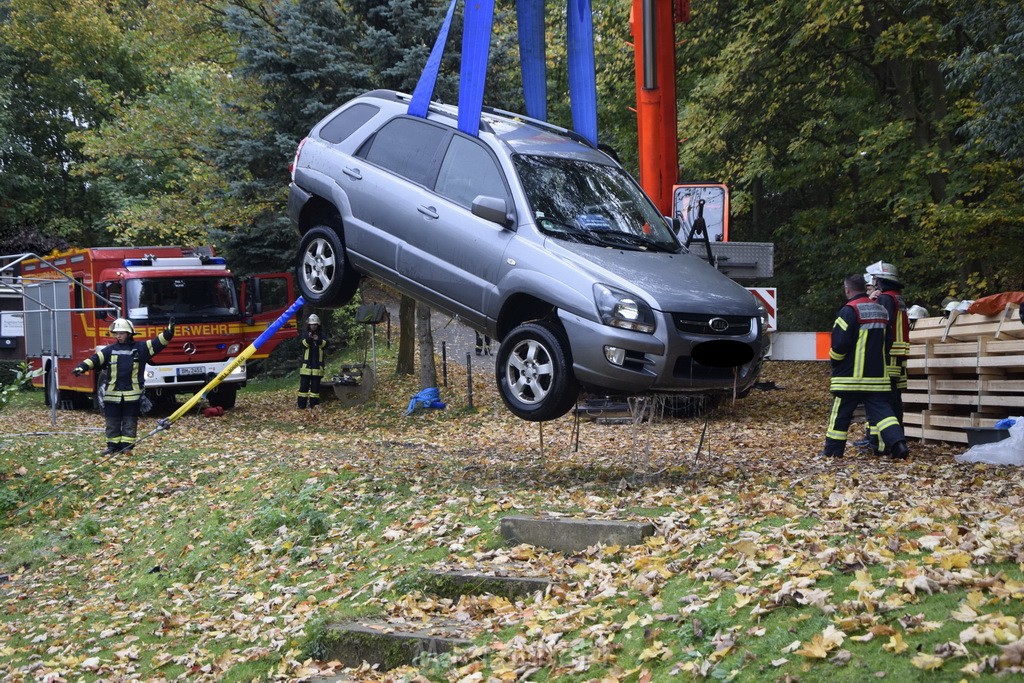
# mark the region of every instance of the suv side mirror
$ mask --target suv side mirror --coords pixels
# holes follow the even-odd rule
[[[514,223],[515,218],[514,213],[510,212],[505,199],[497,197],[484,195],[478,195],[472,203],[471,208],[472,214],[484,219],[498,224],[505,228],[510,228]]]

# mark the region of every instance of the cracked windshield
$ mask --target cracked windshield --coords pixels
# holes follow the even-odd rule
[[[665,220],[640,190],[621,169],[586,161],[526,155],[517,155],[515,164],[537,223],[545,234],[564,240],[625,249],[661,251],[676,253],[681,247]]]

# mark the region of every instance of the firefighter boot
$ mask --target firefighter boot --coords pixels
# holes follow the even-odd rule
[[[891,457],[895,459],[907,459],[909,456],[909,449],[905,440],[902,440],[895,443],[891,446],[890,453]]]

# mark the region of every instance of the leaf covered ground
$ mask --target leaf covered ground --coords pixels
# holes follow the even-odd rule
[[[445,409],[403,414],[417,386],[395,377],[383,361],[374,402],[352,410],[327,402],[314,412],[295,410],[293,383],[264,386],[258,380],[240,393],[237,409],[218,419],[190,415],[140,444],[132,456],[103,460],[99,414],[60,411],[55,425],[38,392],[23,397],[0,415],[0,676],[9,681],[105,680],[300,680],[341,670],[324,658],[329,623],[358,617],[384,620],[399,628],[439,621],[464,625],[475,647],[385,674],[363,668],[344,672],[353,680],[438,681],[649,681],[700,678],[747,680],[953,680],[1015,676],[1024,671],[1024,515],[1020,469],[954,463],[961,446],[913,443],[911,461],[898,462],[849,451],[842,461],[819,458],[829,398],[825,364],[769,362],[762,379],[771,386],[701,419],[671,419],[636,425],[608,425],[566,417],[540,427],[508,415],[483,372],[474,373],[473,410],[467,410],[466,371],[450,367]],[[654,521],[657,533],[642,546],[597,548],[571,558],[526,546],[508,547],[497,532],[500,518],[517,513]],[[531,598],[468,597],[447,600],[422,589],[422,571],[461,568],[552,577],[557,587]],[[153,417],[142,419],[140,434],[156,427]]]

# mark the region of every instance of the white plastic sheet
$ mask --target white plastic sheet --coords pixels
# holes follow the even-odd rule
[[[963,463],[983,463],[1001,465],[1011,465],[1024,466],[1024,417],[1015,417],[1016,422],[1009,428],[1009,437],[1000,441],[975,445],[962,454],[955,456],[955,461]]]

